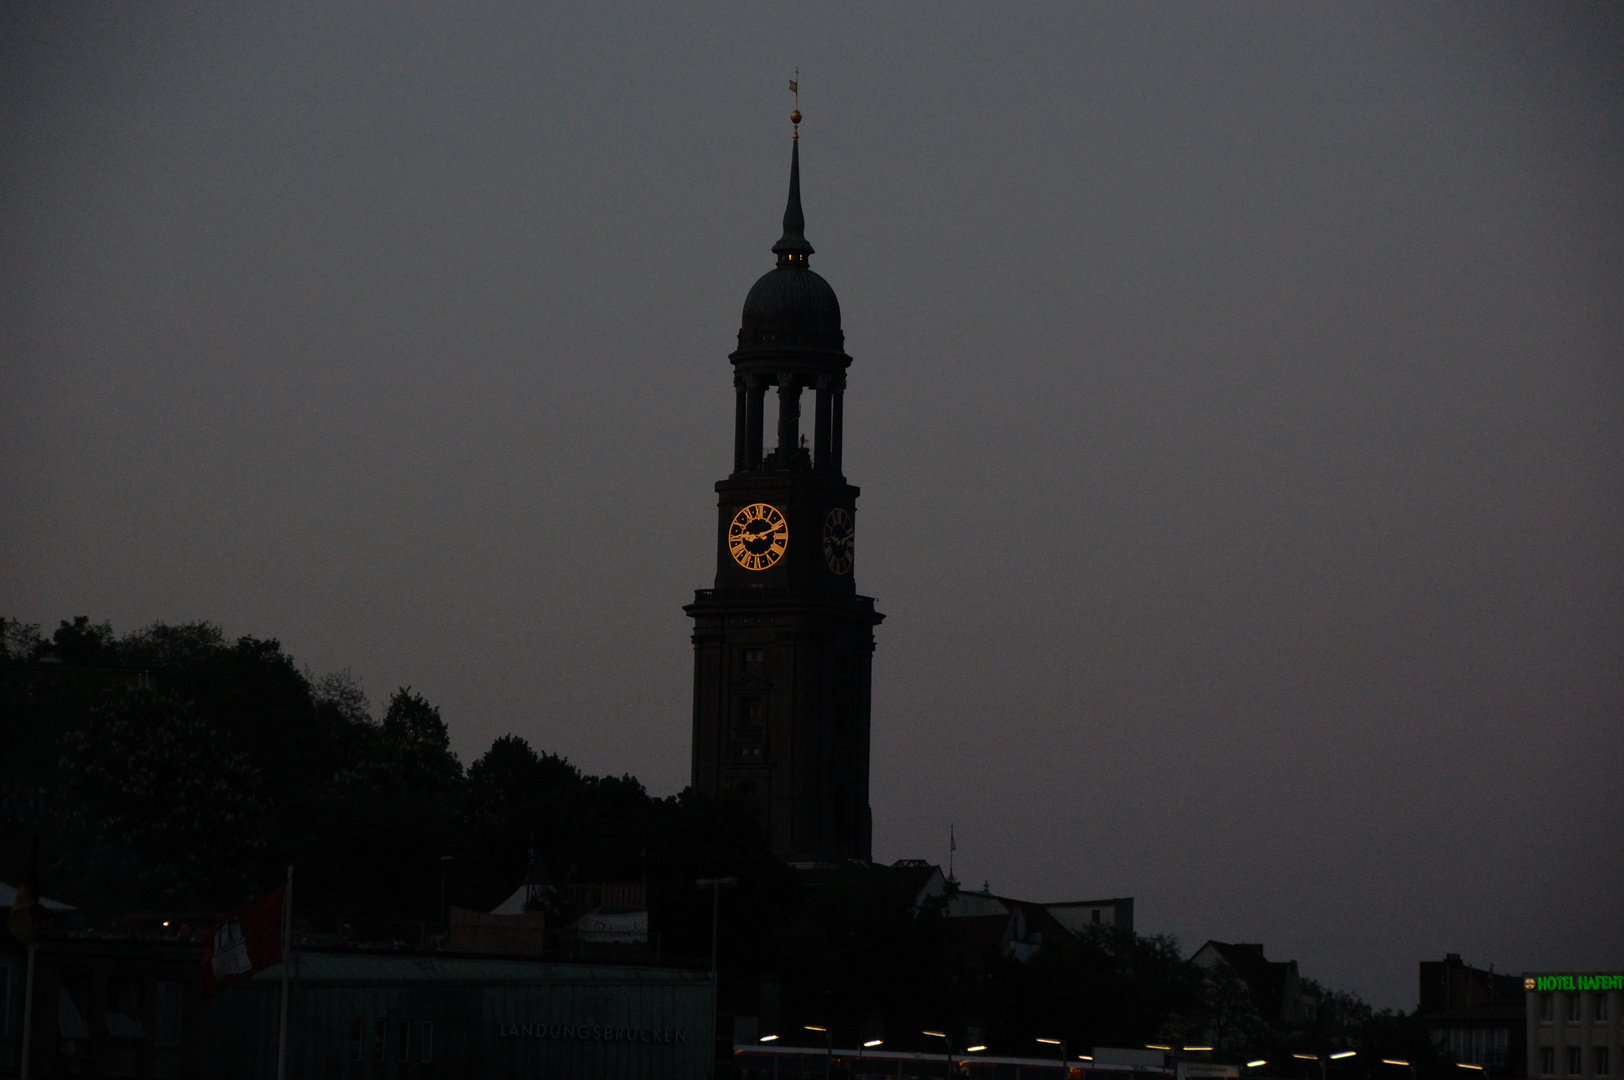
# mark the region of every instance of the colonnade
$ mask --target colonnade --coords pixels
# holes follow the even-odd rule
[[[765,396],[772,381],[770,376],[760,374],[736,375],[735,472],[759,471],[763,466]],[[845,380],[843,375],[818,375],[808,387],[816,391],[813,430],[812,467],[814,471],[840,473],[843,429],[843,396]],[[777,377],[778,407],[777,446],[775,460],[778,468],[792,468],[799,448],[803,376],[784,374]]]

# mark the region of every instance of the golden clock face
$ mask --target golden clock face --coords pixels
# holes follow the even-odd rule
[[[779,562],[787,548],[788,534],[787,521],[782,513],[770,504],[756,503],[740,509],[731,521],[728,532],[728,544],[731,555],[740,566],[753,571],[764,570]]]
[[[838,507],[829,511],[824,524],[823,532],[824,554],[829,568],[837,575],[845,575],[851,571],[854,559],[854,525],[851,513]]]

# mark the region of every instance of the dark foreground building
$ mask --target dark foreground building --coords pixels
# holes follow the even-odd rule
[[[773,248],[778,265],[755,283],[745,300],[737,350],[730,355],[736,401],[733,472],[718,484],[717,569],[713,589],[700,589],[685,610],[694,621],[692,786],[701,793],[736,791],[756,803],[776,854],[801,865],[870,858],[871,819],[868,799],[871,663],[878,615],[872,598],[857,594],[854,579],[855,502],[860,492],[843,475],[843,396],[851,358],[845,353],[839,303],[829,284],[806,264],[814,249],[806,239],[800,197],[797,131],[782,236]],[[764,411],[769,390],[777,397],[776,447],[764,454]],[[814,394],[810,444],[801,431],[803,391]]]
[[[290,1025],[289,1077],[295,1080],[502,1080],[506,1078],[565,1077],[587,1080],[701,1080],[708,1068],[710,1009],[709,975],[685,970],[565,964],[529,960],[353,953],[303,955],[298,962]],[[273,1080],[276,1068],[281,971],[278,967],[221,992],[210,1010],[206,1075],[224,1080]]]
[[[197,989],[202,946],[188,942],[83,938],[40,941],[35,957],[30,1075],[35,1078],[80,1077],[120,1077],[181,1080],[202,1075],[204,1035],[207,1015]],[[0,934],[0,1080],[20,1075],[27,957],[8,935]]]

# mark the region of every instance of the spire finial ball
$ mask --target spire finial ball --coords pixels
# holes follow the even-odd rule
[[[790,116],[792,123],[798,124],[802,118],[801,114],[797,108]]]

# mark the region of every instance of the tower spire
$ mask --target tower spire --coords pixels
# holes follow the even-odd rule
[[[801,117],[798,107],[798,68],[795,68],[795,78],[789,81],[789,87],[795,97],[795,105],[790,117],[793,124],[792,139],[798,141],[798,127]]]
[[[772,250],[778,257],[778,265],[805,265],[807,257],[816,251],[804,236],[804,216],[801,205],[800,190],[798,140],[798,127],[802,117],[798,107],[791,113],[791,118],[794,129],[792,136],[792,157],[788,199],[783,221],[783,234]],[[798,68],[797,79],[790,81],[790,88],[795,93],[798,106]]]

